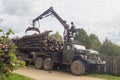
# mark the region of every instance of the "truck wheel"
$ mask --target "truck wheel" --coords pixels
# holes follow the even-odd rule
[[[43,66],[45,70],[49,70],[52,69],[53,65],[52,61],[51,63],[51,58],[46,58],[44,61]]]
[[[75,62],[74,60],[72,64],[71,65],[71,70],[74,75],[78,76],[84,74],[85,70],[85,66],[81,61],[77,60]]]
[[[41,57],[37,57],[35,60],[35,66],[37,69],[41,69],[43,66],[43,59]]]

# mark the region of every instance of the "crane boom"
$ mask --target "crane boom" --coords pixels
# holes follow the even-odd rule
[[[35,22],[39,20],[40,19],[45,18],[43,17],[48,17],[50,15],[54,15],[58,20],[64,27],[64,28],[68,30],[69,29],[69,25],[65,23],[67,22],[65,21],[54,11],[52,7],[50,7],[50,8],[40,15],[33,20],[33,28],[35,26]]]
[[[63,26],[65,30],[64,33],[64,39],[66,40],[70,40],[70,38],[73,38],[73,35],[76,31],[74,25],[73,27],[73,22],[71,28],[72,29],[69,29],[69,25],[67,24],[65,20],[64,20],[56,13],[52,7],[49,8],[49,9],[45,11],[40,15],[33,20],[33,27],[32,28],[30,27],[29,26],[28,30],[34,30],[40,33],[41,32],[37,30],[39,29],[35,28],[35,25],[36,21],[40,21],[39,20],[49,16],[51,15],[55,15],[53,16],[56,17],[56,18]]]

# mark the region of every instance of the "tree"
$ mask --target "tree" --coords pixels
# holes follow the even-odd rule
[[[100,49],[99,52],[105,55],[110,55],[108,56],[116,55],[120,55],[120,46],[117,45],[111,42],[110,40],[106,39],[103,43],[103,44]]]
[[[61,36],[58,31],[56,32],[57,33],[50,35],[58,41],[62,41],[63,40]]]
[[[78,41],[84,45],[86,46],[86,48],[94,49],[95,50],[99,50],[99,49],[101,46],[101,42],[100,42],[98,37],[94,34],[92,34],[88,35],[86,31],[83,29],[78,29],[78,31],[74,38],[74,39]]]
[[[95,50],[99,50],[101,46],[101,43],[98,38],[95,34],[90,34],[89,38],[90,44],[90,48]]]
[[[87,33],[84,29],[80,28],[82,29],[78,29],[78,31],[74,38],[74,39],[78,41],[84,45],[87,47],[85,48],[90,48],[90,44],[89,37],[87,34]]]
[[[22,61],[17,60],[17,59],[14,53],[16,48],[16,45],[15,47],[11,41],[10,42],[9,36],[10,34],[14,34],[10,28],[9,31],[5,33],[4,31],[0,29],[0,31],[2,34],[2,36],[0,36],[0,80],[6,80],[6,76],[7,77],[11,74],[13,70],[17,68],[19,66],[24,66],[24,62]]]

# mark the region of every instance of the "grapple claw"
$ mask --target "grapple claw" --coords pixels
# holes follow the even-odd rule
[[[28,27],[25,31],[25,33],[29,31],[37,31],[40,35],[40,31],[39,28],[32,27]]]

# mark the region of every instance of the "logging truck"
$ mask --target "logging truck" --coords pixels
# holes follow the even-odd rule
[[[89,49],[86,49],[85,46],[84,46],[79,43],[74,41],[75,40],[64,40],[62,45],[59,45],[63,47],[59,49],[56,46],[51,48],[51,45],[54,44],[55,41],[54,40],[52,44],[49,44],[51,40],[47,39],[46,43],[47,42],[49,43],[45,44],[45,40],[43,40],[43,35],[42,38],[41,36],[41,32],[40,34],[36,34],[41,38],[35,37],[36,35],[32,35],[31,35],[32,37],[27,38],[23,37],[22,39],[17,39],[15,42],[15,43],[18,47],[16,53],[17,58],[21,60],[24,60],[28,62],[33,62],[36,68],[39,69],[52,70],[50,69],[57,68],[61,69],[64,68],[70,68],[71,72],[75,75],[81,75],[85,73],[85,71],[90,72],[90,71],[94,72],[98,72],[99,70],[99,66],[105,64],[105,61],[103,61],[98,57],[99,53],[97,51]],[[66,24],[66,21],[62,20],[62,18],[54,11],[52,7],[49,8],[49,9],[33,20],[33,27],[31,28],[29,27],[26,31],[34,29],[35,30],[39,32],[34,26],[35,26],[35,22],[41,19],[50,15],[54,15],[64,27],[68,32],[66,33],[69,33],[69,25]],[[67,38],[67,39],[71,39],[71,37],[68,37],[70,35],[67,35]]]

